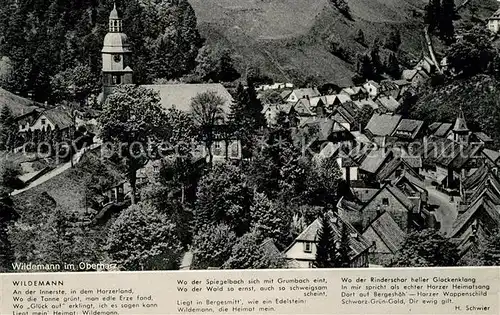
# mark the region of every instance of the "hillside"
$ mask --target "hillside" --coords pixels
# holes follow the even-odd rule
[[[470,129],[474,131],[482,131],[491,136],[494,141],[493,146],[496,149],[500,148],[500,130],[497,125],[500,120],[500,108],[498,105],[498,94],[500,90],[500,84],[497,79],[488,75],[478,75],[468,79],[459,79],[449,82],[445,85],[423,90],[419,93],[419,97],[416,103],[411,109],[410,114],[413,118],[421,119],[429,123],[438,121],[443,122],[454,122],[461,107],[467,120],[467,124]]]
[[[250,66],[258,66],[266,73],[278,80],[291,80],[295,77],[315,76],[322,81],[328,81],[343,85],[350,85],[355,65],[339,59],[327,51],[323,40],[333,35],[351,51],[353,56],[358,52],[362,52],[367,49],[356,42],[353,37],[358,28],[364,31],[367,43],[371,43],[377,37],[383,38],[394,28],[400,30],[402,36],[401,59],[412,60],[419,58],[423,48],[422,16],[414,16],[414,12],[420,15],[427,1],[423,0],[348,0],[353,20],[347,19],[332,6],[329,0],[189,0],[196,12],[201,33],[212,44],[221,44],[235,50],[237,64],[242,74]],[[495,0],[479,0],[477,15],[482,18],[489,16],[497,6]],[[464,9],[464,16],[468,15],[468,9]],[[457,5],[463,1],[457,1]]]

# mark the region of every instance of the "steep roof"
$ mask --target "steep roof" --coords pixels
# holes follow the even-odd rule
[[[489,20],[500,20],[500,9],[498,9],[492,16],[487,19]]]
[[[464,131],[469,131],[464,115],[462,110],[460,108],[459,114],[454,124],[453,131],[457,132]]]
[[[403,162],[399,159],[393,159],[387,163],[384,164],[377,173],[376,177],[379,182],[386,180],[393,172],[401,166]]]
[[[420,120],[406,119],[402,119],[398,125],[393,133],[393,136],[397,136],[401,138],[414,139],[415,139],[421,130],[424,124],[424,122]],[[405,134],[407,133],[411,133],[411,135],[409,136]]]
[[[68,111],[60,107],[55,107],[57,108],[50,109],[45,111],[40,114],[40,116],[45,116],[46,118],[60,129],[64,129],[70,127],[73,123],[73,121]]]
[[[388,111],[393,112],[397,110],[399,108],[400,104],[394,97],[390,96],[382,96],[378,98],[377,99],[377,103],[381,106],[387,109]]]
[[[484,148],[483,151],[484,155],[486,155],[491,161],[495,163],[498,162],[498,161],[500,157],[500,151],[495,151],[490,149]]]
[[[374,200],[376,200],[377,196],[379,196],[382,191],[386,190],[392,194],[408,211],[412,211],[415,205],[411,201],[400,189],[394,186],[390,183],[386,183],[373,195],[369,201],[365,203],[363,209],[370,206]]]
[[[402,246],[405,240],[406,235],[400,228],[388,212],[384,212],[370,223],[363,234],[363,235],[367,240],[372,242],[377,241],[368,233],[365,232],[371,228],[382,242],[387,246],[392,253],[397,252]]]
[[[292,91],[298,99],[306,98],[307,97],[311,98],[316,97],[321,95],[321,93],[315,88],[303,88],[301,89],[295,89]]]
[[[9,107],[12,112],[13,116],[17,118],[17,117],[25,115],[31,113],[36,110],[39,109],[41,105],[31,100],[21,97],[1,88],[0,89],[0,110],[5,106]]]
[[[386,161],[389,157],[391,153],[388,150],[387,152],[382,149],[377,149],[371,151],[362,162],[360,168],[361,169],[366,172],[370,173],[375,174]]]
[[[216,92],[219,96],[223,98],[224,102],[223,110],[226,115],[230,112],[230,106],[233,102],[233,98],[231,95],[223,85],[218,83],[212,83],[208,84],[173,84],[151,85],[143,85],[143,87],[151,89],[158,92],[161,99],[160,101],[163,108],[168,109],[174,107],[179,110],[187,112],[191,112],[191,102],[193,98],[199,94],[207,92]]]
[[[431,133],[433,135],[437,137],[443,137],[447,136],[448,132],[452,129],[453,125],[454,124],[448,123],[443,123],[437,122],[435,123],[434,123],[429,126],[429,130]]]
[[[374,114],[371,118],[366,127],[374,136],[388,136],[392,134],[396,128],[402,118],[401,115],[383,114]]]
[[[479,211],[484,210],[483,214],[487,214],[490,219],[488,223],[493,224],[497,226],[497,228],[500,227],[500,207],[494,204],[488,196],[482,196],[469,206],[464,213],[460,214],[454,223],[450,235],[452,237],[457,237],[467,224],[470,224],[473,218]]]
[[[362,99],[354,101],[352,102],[360,109],[361,109],[365,106],[368,106],[372,108],[373,109],[377,109],[379,108],[379,104],[371,99],[369,98],[367,99]]]
[[[369,249],[371,245],[348,221],[344,220],[337,214],[330,212],[325,214],[329,220],[334,233],[334,237],[336,240],[340,240],[342,232],[344,226],[348,229],[349,235],[349,246],[351,250],[350,255],[352,259]],[[314,222],[309,225],[295,240],[289,248],[294,245],[297,241],[306,242],[317,242],[317,236],[318,232],[321,228],[321,222],[318,217]]]

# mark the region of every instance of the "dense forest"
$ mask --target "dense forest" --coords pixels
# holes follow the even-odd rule
[[[0,7],[0,55],[3,59],[0,63],[1,86],[24,96],[32,95],[35,100],[53,102],[65,99],[68,86],[75,86],[79,89],[73,93],[86,95],[99,88],[102,40],[108,29],[108,18],[114,1],[82,0],[28,1],[2,0]],[[150,83],[156,79],[168,79],[177,78],[192,71],[196,65],[195,61],[203,41],[198,32],[195,12],[187,0],[157,1],[119,0],[116,4],[124,20],[124,28],[134,53],[132,62],[136,83]]]

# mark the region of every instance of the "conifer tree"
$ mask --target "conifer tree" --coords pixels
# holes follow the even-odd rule
[[[358,29],[355,35],[354,39],[359,43],[362,45],[366,45],[366,42],[365,35],[362,29]]]
[[[314,265],[317,268],[334,268],[336,259],[338,253],[334,236],[334,232],[327,214],[322,214],[319,220],[320,224],[320,228],[317,235],[316,255]]]
[[[342,223],[342,228],[340,240],[338,248],[338,254],[335,261],[335,267],[342,268],[349,268],[350,266],[350,255],[349,236],[349,232],[346,223]]]
[[[440,15],[439,24],[440,36],[443,41],[448,44],[452,43],[454,38],[454,28],[453,21],[455,17],[455,5],[454,0],[442,0],[441,17]]]
[[[0,113],[0,150],[6,150],[10,149],[9,143],[12,145],[12,141],[13,133],[17,132],[17,126],[11,110],[8,106],[4,105]]]

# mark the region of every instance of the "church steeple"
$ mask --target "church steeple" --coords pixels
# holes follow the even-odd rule
[[[123,32],[123,27],[122,22],[115,3],[109,17],[109,30],[104,39],[102,54],[102,79],[104,88],[121,84],[129,84],[133,83],[132,75],[133,71],[130,67],[130,58],[131,52],[127,36]]]
[[[453,132],[454,140],[461,143],[468,143],[469,141],[469,137],[470,131],[467,125],[462,108],[460,107],[457,119],[456,119],[452,132]]]

